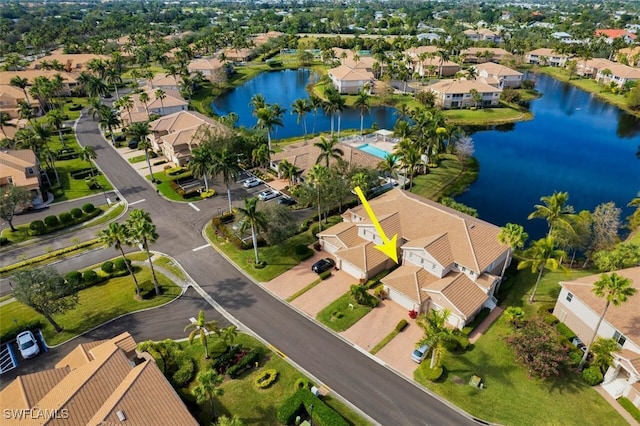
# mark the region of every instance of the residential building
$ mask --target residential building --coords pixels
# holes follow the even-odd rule
[[[412,72],[418,73],[421,76],[433,76],[442,74],[442,76],[453,76],[461,69],[459,64],[449,60],[442,60],[438,53],[441,49],[436,46],[420,46],[416,47],[413,47],[404,51],[404,54],[408,56],[411,60]]]
[[[623,29],[598,29],[594,32],[596,37],[603,37],[608,44],[612,44],[614,39],[619,38],[623,39],[625,43],[630,44],[635,40],[637,36],[633,33]]]
[[[178,91],[169,89],[164,90],[164,97],[160,98],[156,96],[157,88],[153,88],[146,86],[143,91],[148,97],[146,104],[140,101],[140,93],[130,95],[133,101],[133,107],[129,110],[121,109],[120,116],[124,126],[137,122],[147,121],[150,115],[156,114],[162,116],[188,110],[188,103]]]
[[[201,58],[192,60],[187,66],[189,73],[194,74],[199,72],[206,79],[212,82],[226,81],[227,67],[224,63],[217,58]]]
[[[501,48],[490,48],[473,47],[462,50],[459,54],[465,63],[479,63],[492,62],[499,63],[505,59],[509,59],[512,55],[507,51]]]
[[[244,62],[249,61],[255,57],[255,53],[254,49],[248,48],[227,48],[223,52],[227,60],[235,62]]]
[[[6,113],[11,119],[19,117],[19,102],[25,102],[30,105],[33,99],[20,88],[12,86],[9,84],[0,84],[0,113]]]
[[[493,309],[497,303],[494,295],[504,263],[510,263],[511,251],[508,246],[500,244],[497,238],[501,228],[400,189],[393,189],[369,202],[388,238],[396,235],[399,266],[381,280],[390,299],[407,309],[420,313],[447,308],[452,312],[447,321],[454,327],[461,328],[474,318],[483,307]],[[382,243],[381,237],[362,205],[344,212],[342,222],[318,234],[321,247],[336,258],[336,266],[361,282],[396,266],[395,262],[374,247]]]
[[[199,145],[208,132],[214,135],[230,136],[232,133],[231,129],[219,122],[194,111],[181,111],[160,118],[149,123],[151,134],[149,137],[154,150],[162,152],[166,159],[178,166],[183,166],[187,164],[191,157],[191,151],[194,147]]]
[[[0,188],[4,188],[8,186],[16,186],[21,187],[31,192],[33,199],[32,204],[39,204],[43,202],[42,192],[40,188],[41,186],[39,162],[33,150],[0,150]]]
[[[610,304],[604,318],[597,331],[597,337],[616,339],[620,351],[613,353],[614,362],[605,375],[602,387],[615,398],[626,396],[635,406],[640,408],[640,328],[638,324],[640,320],[640,291],[638,291],[625,302],[617,306]],[[585,344],[589,344],[597,324],[606,304],[605,298],[595,296],[592,290],[595,282],[601,279],[601,274],[596,274],[565,282],[560,282],[561,289],[553,312],[556,317],[570,328]],[[631,280],[633,288],[640,289],[640,266],[616,271],[618,275]]]
[[[375,80],[372,70],[374,59],[370,57],[361,58],[356,61],[353,57],[347,57],[342,60],[342,64],[337,67],[328,70],[328,74],[331,79],[334,86],[339,93],[354,94],[367,86],[372,88]]]
[[[607,59],[601,58],[594,58],[586,61],[582,60],[576,60],[576,74],[582,76],[594,78],[600,70],[604,70],[618,65],[618,64]]]
[[[547,65],[559,67],[564,67],[571,56],[567,54],[556,53],[553,49],[547,48],[540,48],[526,53],[525,58],[525,62],[531,64],[537,64],[545,66]]]
[[[158,89],[180,91],[180,84],[176,76],[163,74],[159,74],[150,80],[149,79],[148,84],[154,89]]]
[[[490,62],[488,62],[475,66],[479,79],[486,79],[484,82],[493,86],[490,82],[497,81],[497,87],[502,89],[507,88],[517,88],[521,86],[523,77],[523,74],[510,68]]]
[[[503,37],[498,33],[486,28],[481,28],[476,30],[470,29],[464,31],[464,35],[472,41],[474,42],[483,41],[487,41],[495,43],[500,43],[503,41]]]
[[[17,71],[0,71],[0,85],[8,85],[13,77],[17,76],[26,79],[31,86],[37,77],[44,77],[50,80],[60,77],[61,79],[61,88],[60,95],[65,96],[70,96],[74,94],[74,91],[77,86],[77,79],[78,73],[71,73],[64,71],[42,70],[37,70],[27,69],[29,70]]]
[[[103,61],[107,61],[111,59],[110,56],[93,54],[66,54],[58,50],[49,55],[40,58],[36,60],[29,65],[29,68],[37,70],[46,69],[46,64],[56,63],[61,64],[66,72],[74,72],[88,71],[88,63],[95,59],[99,59]]]
[[[18,377],[0,392],[0,399],[5,410],[22,411],[22,418],[4,415],[3,425],[53,425],[57,424],[80,425],[117,425],[128,424],[144,426],[169,425],[198,425],[176,392],[161,372],[153,359],[147,354],[136,354],[136,341],[126,332],[109,340],[80,344],[51,369]],[[44,418],[28,414],[30,409],[35,413],[44,414]]]
[[[629,65],[634,67],[638,65],[640,58],[640,46],[634,46],[636,47],[623,48],[618,51],[618,61],[621,55],[625,56],[627,60]]]
[[[595,80],[603,84],[615,83],[620,88],[624,87],[627,82],[634,82],[640,79],[640,69],[631,67],[626,65],[619,64],[598,70],[595,77]]]
[[[477,80],[461,80],[455,79],[453,80],[442,80],[426,87],[424,90],[429,90],[435,94],[435,101],[436,105],[446,109],[455,108],[463,108],[475,106],[480,107],[498,106],[502,89],[498,88]],[[479,102],[474,99],[473,95],[473,89],[481,95],[481,99]]]

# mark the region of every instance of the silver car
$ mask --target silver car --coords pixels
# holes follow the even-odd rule
[[[16,342],[21,354],[24,359],[28,359],[33,357],[37,355],[40,350],[37,342],[32,332],[30,331],[25,331],[18,334],[16,338]]]
[[[277,197],[280,196],[280,192],[273,190],[268,190],[261,192],[258,196],[259,200],[266,201]]]

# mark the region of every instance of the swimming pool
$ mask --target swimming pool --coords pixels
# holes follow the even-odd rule
[[[367,144],[360,146],[357,148],[359,149],[370,154],[382,159],[385,159],[390,153],[374,146]]]

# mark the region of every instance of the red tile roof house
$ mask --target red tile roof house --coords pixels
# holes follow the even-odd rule
[[[0,398],[4,412],[2,425],[124,425],[151,426],[164,425],[197,426],[198,424],[151,357],[146,354],[136,355],[136,343],[128,332],[107,340],[80,344],[51,369],[18,377],[0,392]]]
[[[612,43],[614,39],[618,38],[622,38],[626,43],[631,43],[637,38],[636,34],[630,32],[623,29],[598,29],[594,32],[596,37],[604,37],[606,42],[610,44]]]
[[[414,310],[420,313],[447,308],[452,311],[447,321],[454,327],[461,328],[471,321],[484,306],[492,310],[497,304],[494,294],[497,289],[503,267],[511,261],[511,249],[498,241],[499,227],[399,189],[393,189],[369,202],[387,236],[399,235],[397,239],[400,266],[381,280],[390,299],[408,310]],[[394,262],[374,247],[382,242],[362,205],[344,212],[342,222],[318,234],[320,245],[327,252],[335,256],[337,267],[358,280],[368,279],[395,266]]]
[[[597,332],[597,336],[604,338],[612,338],[616,340],[620,350],[615,352],[613,365],[606,373],[602,386],[614,399],[625,395],[636,407],[640,408],[640,325],[640,266],[617,271],[616,274],[632,280],[632,286],[639,290],[624,303],[618,306],[611,304]],[[559,320],[567,325],[585,344],[589,344],[600,316],[605,307],[606,299],[595,296],[592,290],[593,284],[601,278],[601,273],[566,282],[560,282],[561,288],[553,313]]]

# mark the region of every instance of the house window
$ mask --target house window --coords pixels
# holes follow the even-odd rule
[[[569,302],[571,302],[573,298],[573,294],[571,293],[567,293],[566,300]]]
[[[626,341],[626,337],[620,333],[621,332],[616,331],[613,336],[613,338],[617,343],[620,347],[622,347]]]

